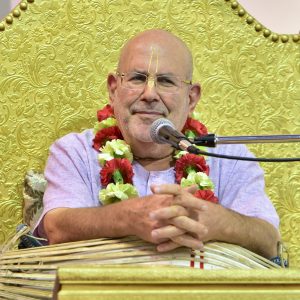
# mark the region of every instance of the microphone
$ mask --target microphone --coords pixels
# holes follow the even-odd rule
[[[214,134],[210,134],[203,136],[196,137],[191,141],[180,132],[177,131],[173,123],[167,119],[161,118],[153,122],[150,128],[150,136],[155,143],[162,144],[169,144],[179,150],[183,150],[196,155],[202,155],[226,159],[246,161],[269,162],[289,162],[300,161],[300,158],[266,158],[244,157],[212,153],[198,149],[195,145],[199,145],[209,147],[214,147],[218,144],[237,144],[243,142],[251,143],[266,142],[282,142],[282,136],[271,136],[271,138],[264,136],[260,137],[256,136],[252,138],[242,136],[240,137],[218,137]],[[291,135],[286,138],[291,142],[300,141],[300,135]]]
[[[160,119],[155,120],[152,124],[150,128],[150,135],[152,139],[155,143],[161,144],[165,144],[165,143],[169,144],[175,148],[179,150],[184,150],[186,151],[188,147],[192,146],[192,145],[189,141],[186,136],[176,130],[174,124],[170,121],[169,120],[164,118],[160,118]]]

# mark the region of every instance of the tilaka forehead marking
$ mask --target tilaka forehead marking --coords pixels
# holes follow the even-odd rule
[[[159,58],[158,51],[155,47],[151,46],[151,54],[149,60],[148,69],[147,71],[149,75],[153,59],[157,58],[156,59],[155,74],[157,74],[158,68],[158,64]],[[150,88],[153,88],[155,84],[154,78],[153,76],[149,76],[148,79],[148,84]]]

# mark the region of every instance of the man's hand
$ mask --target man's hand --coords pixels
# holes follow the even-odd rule
[[[197,248],[202,247],[203,244],[188,234],[188,232],[196,234],[200,232],[203,226],[196,221],[198,215],[192,211],[192,209],[186,208],[181,204],[176,204],[187,201],[190,198],[194,198],[197,200],[192,194],[196,189],[196,187],[182,188],[178,185],[174,184],[170,184],[166,185],[158,186],[164,188],[158,192],[157,187],[152,189],[155,194],[148,196],[124,201],[121,209],[125,211],[126,218],[130,221],[129,226],[130,233],[148,241],[159,244],[158,248],[161,252],[161,248],[172,241],[177,241],[176,247],[179,247],[183,245],[189,247],[192,245]],[[205,206],[197,202],[197,208],[205,208]],[[193,215],[195,220],[191,219]]]
[[[159,228],[152,231],[152,236],[159,239],[170,239],[167,241],[162,243],[157,247],[158,251],[168,251],[181,246],[185,246],[195,249],[203,249],[203,241],[210,240],[210,229],[213,225],[214,216],[211,216],[216,208],[215,204],[196,198],[191,194],[196,191],[196,187],[192,187],[185,189],[175,184],[164,184],[166,185],[154,186],[152,190],[156,194],[168,194],[173,196],[172,205],[164,208],[162,208],[150,213],[150,217],[154,220],[159,221],[168,225]]]
[[[276,228],[268,222],[258,218],[245,216],[224,207],[218,204],[196,198],[192,195],[192,191],[185,190],[177,185],[165,185],[155,186],[153,189],[154,194],[168,194],[174,197],[172,203],[169,207],[158,209],[150,214],[150,218],[169,225],[152,230],[152,235],[159,239],[170,238],[157,246],[158,251],[168,251],[181,246],[186,246],[195,249],[201,249],[204,242],[215,240],[236,244],[255,252],[265,257],[270,258],[276,256],[276,246],[281,237]],[[184,233],[179,232],[184,229]]]
[[[127,225],[129,231],[129,235],[135,235],[139,237],[144,240],[157,244],[167,241],[169,237],[156,237],[151,234],[153,230],[164,227],[169,224],[162,218],[157,219],[149,217],[153,211],[159,211],[166,208],[171,206],[174,198],[172,195],[162,194],[158,194],[156,195],[151,195],[140,198],[130,199],[122,202],[123,206],[118,209],[124,210],[124,215],[128,221]],[[178,230],[182,233],[185,232],[182,230]]]

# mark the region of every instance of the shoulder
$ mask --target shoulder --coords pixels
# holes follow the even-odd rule
[[[255,157],[254,155],[245,145],[241,144],[235,144],[233,145],[218,145],[217,147],[208,149],[208,152],[213,154],[217,154],[237,157],[237,159],[218,158],[216,157],[209,157],[209,161],[211,166],[215,168],[217,166],[221,166],[231,168],[236,167],[236,165],[240,165],[242,163],[243,166],[246,166],[248,164],[252,164],[257,165],[257,163],[253,162],[238,160],[239,157],[251,157],[251,158]]]
[[[91,162],[97,161],[97,151],[93,149],[93,144],[94,134],[92,129],[87,129],[80,133],[70,133],[60,138],[53,143],[50,148],[50,154],[49,152],[51,158],[56,158],[60,160],[66,160],[64,159],[70,160],[74,162],[75,160],[81,162],[88,163],[88,161],[93,161]]]
[[[236,156],[244,156],[246,155],[250,157],[254,157],[253,153],[248,149],[246,145],[242,144],[232,144],[230,145],[218,145],[218,146],[214,148],[210,148],[209,151],[211,153],[227,155]]]
[[[253,161],[249,161],[239,160],[238,157],[249,157],[251,158],[256,157],[248,149],[245,145],[219,145],[218,147],[209,149],[210,153],[226,155],[231,156],[235,156],[237,159],[232,159],[211,157],[208,158],[210,168],[211,172],[211,176],[219,183],[224,183],[228,184],[229,180],[234,180],[235,182],[239,182],[247,180],[250,180],[250,178],[256,178],[260,177],[263,178],[263,171],[258,162]]]
[[[240,166],[244,168],[249,165],[254,166],[259,166],[258,162],[241,160],[238,158],[244,158],[248,157],[250,158],[254,158],[255,156],[247,147],[246,145],[240,144],[235,144],[231,145],[220,145],[215,148],[210,148],[208,152],[215,154],[225,155],[233,157],[237,157],[230,159],[226,158],[222,158],[210,157],[211,163],[213,166],[219,165],[231,168],[235,167]]]
[[[50,149],[53,150],[57,148],[61,149],[70,150],[80,149],[85,148],[85,149],[92,148],[93,139],[94,137],[93,130],[91,129],[87,129],[80,133],[70,133],[58,139],[51,145]]]

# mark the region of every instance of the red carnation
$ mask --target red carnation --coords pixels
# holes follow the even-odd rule
[[[215,196],[213,191],[209,190],[197,190],[194,194],[194,196],[200,199],[206,200],[217,204],[218,202],[218,198]]]
[[[108,103],[104,108],[98,111],[97,112],[97,117],[99,122],[100,122],[110,117],[114,116],[114,113],[112,108]]]
[[[113,176],[116,171],[119,171],[121,174],[123,179],[123,183],[126,184],[126,183],[133,184],[132,179],[134,174],[133,171],[132,166],[129,160],[124,158],[116,158],[106,162],[104,166],[101,170],[100,172],[101,184],[106,187],[108,184],[114,182],[114,180]]]
[[[99,130],[96,134],[94,139],[93,140],[93,148],[98,151],[107,141],[110,141],[114,139],[123,139],[122,133],[118,127],[119,126],[113,126]]]
[[[175,166],[175,170],[176,174],[175,175],[177,184],[178,182],[179,184],[182,178],[183,177],[187,177],[188,173],[187,171],[188,167],[190,167],[194,168],[196,172],[203,172],[207,174],[208,176],[209,172],[209,167],[206,163],[205,159],[201,156],[189,153],[184,155],[179,159],[177,160]]]
[[[184,135],[187,130],[193,131],[196,135],[207,135],[208,133],[207,129],[205,126],[205,125],[198,121],[189,117],[188,117],[186,122],[182,130],[183,134],[184,132]]]

